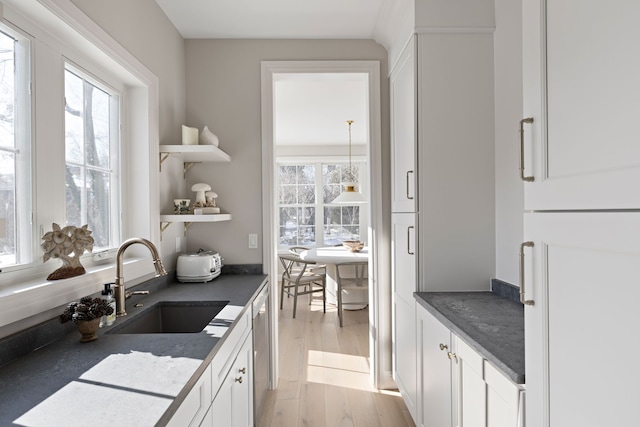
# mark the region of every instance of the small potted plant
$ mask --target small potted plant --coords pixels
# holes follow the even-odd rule
[[[100,298],[84,297],[78,302],[74,302],[70,303],[59,317],[61,324],[72,320],[77,326],[79,331],[82,335],[81,342],[88,342],[97,339],[97,333],[101,317],[113,314],[113,309],[106,300]]]

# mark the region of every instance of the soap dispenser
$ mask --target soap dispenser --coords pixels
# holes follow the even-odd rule
[[[102,317],[100,324],[100,326],[112,326],[116,319],[116,304],[115,299],[113,296],[113,290],[111,287],[114,283],[108,283],[104,285],[104,289],[101,293],[104,295],[107,302],[113,309],[112,314],[108,315]]]

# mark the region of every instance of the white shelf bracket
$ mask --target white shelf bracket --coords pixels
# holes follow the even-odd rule
[[[184,225],[184,236],[186,237],[189,226],[193,223],[191,222],[185,222]]]

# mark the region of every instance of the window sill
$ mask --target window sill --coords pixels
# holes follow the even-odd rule
[[[8,335],[54,317],[59,313],[50,313],[50,311],[56,309],[82,297],[101,291],[104,283],[114,282],[115,276],[115,263],[111,263],[87,268],[87,274],[66,279],[51,281],[36,279],[14,283],[0,287],[0,337]],[[129,284],[136,284],[147,279],[149,275],[154,275],[153,264],[146,258],[132,258],[126,260],[124,264],[124,276]],[[20,321],[19,327],[2,330],[7,326]],[[29,318],[30,322],[20,322]]]

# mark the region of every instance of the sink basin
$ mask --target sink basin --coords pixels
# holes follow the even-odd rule
[[[144,334],[167,333],[196,333],[201,332],[222,309],[227,305],[229,301],[166,301],[159,302],[145,310],[139,315],[127,320],[119,325],[114,326],[108,333],[119,334]]]

